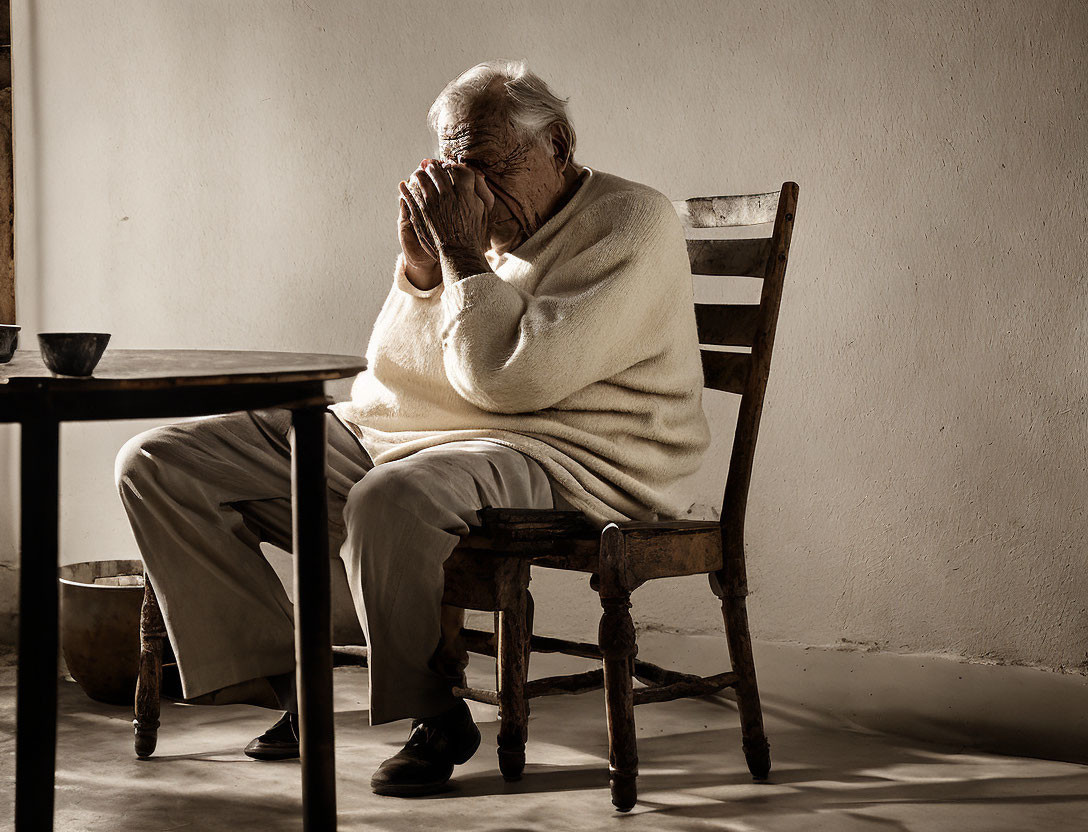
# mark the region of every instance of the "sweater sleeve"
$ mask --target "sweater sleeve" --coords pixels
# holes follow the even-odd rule
[[[691,283],[681,229],[668,199],[626,194],[590,207],[571,233],[578,235],[565,246],[571,253],[559,257],[539,282],[537,294],[529,294],[490,271],[447,283],[441,302],[447,321],[443,334],[443,356],[447,377],[460,395],[483,410],[504,413],[528,412],[551,407],[584,387],[612,376],[661,350],[660,327],[668,323],[672,306],[690,304]]]
[[[423,290],[415,286],[406,276],[404,257],[402,252],[397,258],[394,274],[394,283],[396,287],[407,294],[420,298],[429,298],[434,296],[441,292],[444,284],[440,283],[428,290]]]

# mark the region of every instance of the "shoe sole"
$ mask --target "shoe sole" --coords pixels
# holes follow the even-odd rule
[[[276,761],[296,759],[300,759],[300,754],[297,748],[291,749],[277,748],[257,748],[251,749],[247,748],[242,752],[247,756],[253,759],[263,761]]]
[[[408,797],[417,797],[437,794],[448,790],[452,788],[451,780],[448,778],[443,781],[419,784],[371,783],[373,793],[383,796]],[[481,735],[477,728],[474,741],[470,749],[462,756],[453,760],[454,765],[461,765],[467,762],[476,752],[481,744]]]
[[[453,789],[452,782],[448,779],[438,783],[416,784],[390,784],[372,785],[373,793],[382,796],[407,797],[419,797],[441,793]]]

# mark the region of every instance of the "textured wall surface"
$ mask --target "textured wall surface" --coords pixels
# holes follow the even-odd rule
[[[1088,493],[1085,175],[1088,8],[1083,3],[825,2],[365,3],[325,0],[270,5],[257,1],[24,3],[16,4],[16,128],[20,318],[28,330],[79,328],[112,331],[116,347],[209,347],[361,352],[386,290],[395,250],[396,183],[432,150],[423,114],[446,79],[487,56],[523,56],[572,103],[582,162],[682,195],[770,190],[787,177],[801,184],[795,243],[753,485],[748,532],[755,636],[811,644],[848,643],[1084,670],[1088,637],[1085,498]],[[65,561],[130,557],[135,553],[110,481],[114,450],[143,424],[66,426],[62,542]],[[700,580],[639,590],[635,612],[642,627],[695,632],[719,627],[716,609]],[[540,622],[590,635],[595,627],[594,599],[581,579],[546,577],[536,583]],[[712,516],[724,479],[724,460],[713,459],[680,488],[696,516]],[[715,393],[705,407],[724,430],[733,412]]]

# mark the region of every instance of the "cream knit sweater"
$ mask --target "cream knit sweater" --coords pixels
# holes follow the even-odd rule
[[[710,438],[701,404],[702,378],[694,316],[691,277],[682,230],[669,200],[654,189],[587,168],[575,195],[529,239],[510,253],[485,255],[495,273],[481,273],[422,292],[407,280],[399,259],[390,292],[375,323],[367,350],[368,369],[353,382],[352,398],[331,408],[358,436],[376,464],[393,461],[435,444],[482,438],[517,449],[539,462],[560,488],[562,496],[596,522],[677,516],[678,510],[662,493],[667,486],[696,468]]]

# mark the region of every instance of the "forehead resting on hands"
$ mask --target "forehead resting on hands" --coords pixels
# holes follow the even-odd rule
[[[510,173],[524,157],[528,148],[519,138],[514,128],[501,109],[480,103],[467,112],[445,111],[438,130],[439,149],[444,160],[462,162],[487,174],[501,175]]]

